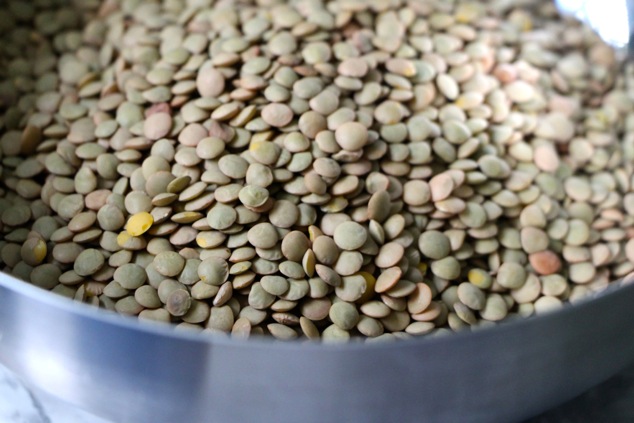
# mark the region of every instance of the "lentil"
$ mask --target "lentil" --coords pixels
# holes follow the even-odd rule
[[[282,340],[300,337],[330,341],[359,336],[382,339],[431,334],[499,321],[510,315],[542,314],[601,287],[631,270],[634,257],[632,162],[631,64],[621,65],[596,35],[571,19],[558,19],[550,5],[432,2],[428,4],[360,1],[291,2],[264,14],[255,2],[227,2],[220,11],[196,1],[196,12],[132,1],[100,8],[98,2],[74,2],[72,7],[37,1],[30,8],[35,16],[59,9],[68,22],[50,26],[26,18],[14,0],[7,9],[6,43],[0,49],[3,71],[0,128],[0,258],[5,270],[40,287],[127,314],[245,337],[263,332]],[[107,38],[91,33],[95,27],[108,32]],[[530,17],[531,27],[514,24]]]

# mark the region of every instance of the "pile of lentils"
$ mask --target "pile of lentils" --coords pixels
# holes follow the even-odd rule
[[[544,313],[602,290],[634,270],[634,75],[589,28],[558,15],[551,1],[283,0],[8,0],[0,11],[0,155],[0,266],[4,272],[52,292],[105,309],[189,328],[238,336],[269,335],[279,339],[393,339],[485,327],[505,319]]]

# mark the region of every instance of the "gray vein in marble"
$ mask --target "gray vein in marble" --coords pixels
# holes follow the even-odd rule
[[[36,398],[21,384],[15,376],[11,374],[4,368],[0,367],[0,421],[14,423],[52,423]]]

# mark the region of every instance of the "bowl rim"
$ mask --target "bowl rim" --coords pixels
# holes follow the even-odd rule
[[[443,343],[482,336],[484,334],[495,336],[507,331],[520,330],[535,321],[543,322],[561,318],[572,313],[582,312],[596,303],[607,301],[616,296],[623,290],[634,290],[634,273],[610,283],[605,289],[590,294],[574,303],[564,302],[561,308],[538,315],[533,315],[525,318],[517,317],[500,321],[491,326],[470,331],[466,330],[440,336],[423,336],[386,342],[367,343],[353,340],[349,342],[329,342],[298,340],[281,341],[270,337],[261,336],[244,339],[212,333],[202,335],[199,331],[178,330],[175,325],[158,322],[141,320],[134,316],[128,316],[79,302],[36,286],[0,271],[0,287],[28,297],[37,302],[104,325],[109,325],[132,332],[143,332],[150,335],[174,339],[180,342],[189,342],[216,345],[235,348],[268,348],[272,350],[300,349],[335,350],[363,349],[364,351],[388,349],[396,345],[414,347]]]

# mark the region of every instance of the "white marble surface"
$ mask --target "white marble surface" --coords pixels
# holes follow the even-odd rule
[[[34,393],[28,390],[14,374],[0,364],[0,422],[5,423],[110,423],[105,420],[93,416],[77,408],[62,402],[43,392]]]

